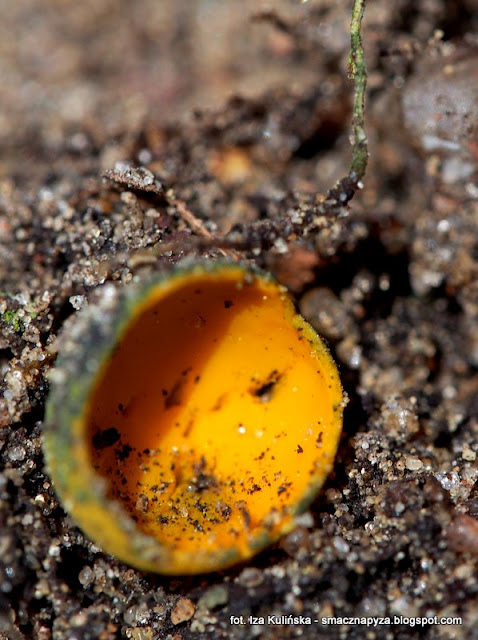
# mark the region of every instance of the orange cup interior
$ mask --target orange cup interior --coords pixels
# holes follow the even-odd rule
[[[317,335],[295,311],[283,288],[263,277],[252,275],[237,267],[208,272],[197,270],[152,288],[137,307],[96,382],[86,412],[85,423],[90,459],[97,473],[107,481],[107,497],[121,503],[142,531],[168,548],[191,554],[236,549],[242,557],[249,557],[265,538],[274,539],[293,526],[293,516],[323,482],[331,467],[341,427],[341,388],[333,361]]]

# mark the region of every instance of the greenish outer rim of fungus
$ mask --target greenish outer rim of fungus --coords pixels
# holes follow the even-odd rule
[[[241,270],[246,278],[258,278],[277,285],[284,293],[284,306],[290,305],[294,321],[307,328],[314,340],[315,351],[331,363],[329,385],[335,385],[335,392],[342,400],[334,409],[337,421],[342,421],[343,393],[336,366],[327,348],[318,334],[297,312],[288,293],[270,274],[253,266],[222,259],[217,261],[185,261],[176,265],[168,272],[157,273],[140,284],[129,285],[120,291],[110,284],[110,300],[90,305],[76,316],[72,324],[61,334],[58,359],[55,366],[45,417],[44,450],[47,469],[61,502],[82,530],[108,553],[108,546],[90,526],[76,520],[74,510],[81,504],[98,505],[112,520],[127,542],[124,553],[113,553],[121,560],[142,570],[174,575],[205,572],[219,570],[248,559],[296,527],[294,518],[306,510],[321,488],[333,465],[341,430],[340,426],[334,451],[330,451],[326,473],[321,473],[322,479],[312,476],[301,499],[290,511],[290,524],[275,535],[263,532],[250,540],[249,547],[252,552],[245,557],[237,548],[200,554],[201,562],[197,561],[198,553],[172,551],[152,537],[138,531],[135,523],[121,504],[106,497],[106,482],[90,468],[81,468],[81,462],[71,457],[76,443],[72,428],[73,422],[80,416],[102,367],[128,328],[137,304],[146,303],[151,291],[174,279],[182,279],[192,274],[213,273],[218,270]],[[71,480],[75,476],[82,479],[80,487],[71,487]]]

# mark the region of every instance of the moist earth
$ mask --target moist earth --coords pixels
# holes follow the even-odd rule
[[[10,640],[75,640],[232,638],[330,638],[430,639],[477,638],[478,452],[478,216],[477,5],[475,0],[377,0],[367,6],[363,36],[368,68],[366,120],[370,157],[363,189],[340,211],[320,207],[328,190],[349,170],[352,84],[348,76],[350,2],[278,0],[274,3],[168,0],[72,2],[21,0],[4,7],[0,28],[2,95],[0,103],[0,370],[0,637]],[[189,256],[221,257],[225,255],[264,267],[291,290],[299,310],[329,343],[348,396],[343,435],[332,475],[296,530],[247,564],[205,576],[171,578],[136,571],[104,553],[78,529],[59,503],[43,463],[42,440],[44,412],[61,329],[66,330],[79,309],[98,300],[103,283],[120,287]],[[315,233],[301,233],[301,219],[320,210]],[[367,628],[349,619],[374,617],[378,621]],[[236,246],[218,246],[229,231]],[[429,619],[461,618],[440,626]],[[348,618],[328,626],[323,617]],[[402,618],[429,618],[413,626]]]

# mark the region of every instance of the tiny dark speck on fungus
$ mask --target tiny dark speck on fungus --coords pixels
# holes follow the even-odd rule
[[[65,375],[56,378],[71,381],[53,384],[47,409],[45,450],[48,467],[58,492],[81,528],[108,552],[141,569],[168,574],[198,573],[219,570],[247,559],[296,527],[296,518],[314,498],[331,469],[342,426],[342,390],[336,367],[324,344],[309,324],[297,313],[286,291],[267,274],[241,264],[222,261],[207,261],[174,267],[171,271],[126,288],[107,304],[90,305],[78,314],[76,330],[63,335],[57,366]]]
[[[92,439],[93,445],[96,449],[103,449],[110,446],[114,444],[119,440],[121,436],[118,430],[114,427],[110,427],[110,428],[103,430],[98,429],[94,434]]]

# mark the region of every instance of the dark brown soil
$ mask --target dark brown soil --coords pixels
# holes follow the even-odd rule
[[[84,2],[21,0],[3,5],[0,29],[0,330],[0,638],[47,640],[242,638],[478,638],[478,463],[478,110],[478,6],[475,0],[374,0],[367,9],[364,36],[369,75],[367,114],[370,160],[364,188],[348,207],[321,221],[316,235],[274,235],[273,228],[319,206],[321,196],[348,172],[352,84],[347,78],[349,3],[326,0],[227,1],[213,0],[100,0]],[[42,424],[57,336],[67,319],[101,294],[98,285],[111,281],[119,287],[199,251],[213,260],[221,251],[197,246],[196,237],[208,242],[234,227],[250,244],[233,256],[260,264],[290,288],[301,311],[330,343],[350,400],[345,414],[344,433],[332,477],[296,531],[246,565],[218,574],[173,579],[137,572],[107,555],[83,535],[61,508],[42,461]],[[366,627],[351,623],[323,625],[325,616],[391,618],[391,624]],[[394,617],[461,617],[462,624],[394,625]],[[268,615],[311,617],[312,624],[267,624]],[[265,624],[230,625],[230,616],[265,616]],[[263,219],[257,235],[246,231]]]

